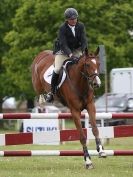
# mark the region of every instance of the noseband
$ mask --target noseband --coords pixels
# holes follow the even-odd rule
[[[93,82],[96,76],[100,77],[98,76],[100,75],[95,73],[90,75],[88,73],[86,74],[83,72],[81,72],[82,76],[87,80],[87,83],[93,87]]]

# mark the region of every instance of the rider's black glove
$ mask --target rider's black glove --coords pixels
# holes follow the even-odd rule
[[[70,58],[71,59],[73,63],[77,64],[79,60],[79,58],[75,56],[72,55]]]

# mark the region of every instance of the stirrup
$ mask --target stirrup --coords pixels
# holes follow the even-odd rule
[[[49,92],[46,96],[45,98],[46,102],[50,102],[54,101],[54,94],[51,92]]]

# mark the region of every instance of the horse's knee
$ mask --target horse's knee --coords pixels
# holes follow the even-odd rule
[[[80,141],[83,146],[86,145],[86,139],[87,139],[85,135],[81,136],[80,137]]]
[[[99,134],[99,132],[97,126],[93,126],[92,129],[93,134],[94,136],[98,136]]]

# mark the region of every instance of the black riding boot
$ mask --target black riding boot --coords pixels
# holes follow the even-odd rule
[[[49,92],[46,96],[45,100],[48,102],[50,102],[54,101],[54,96],[56,93],[58,81],[59,74],[57,74],[53,71],[51,82],[51,92]]]

